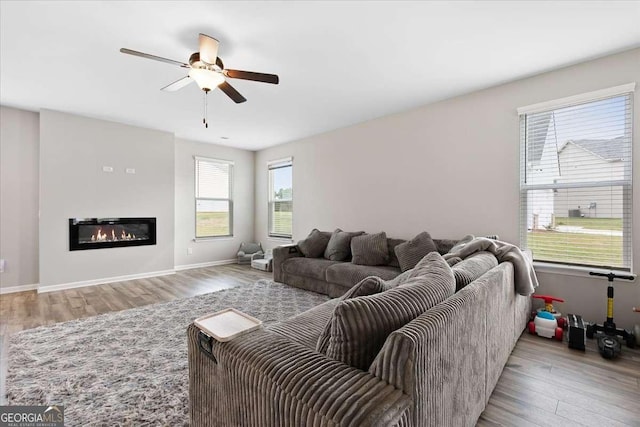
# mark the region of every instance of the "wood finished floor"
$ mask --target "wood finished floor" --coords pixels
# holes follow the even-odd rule
[[[595,342],[591,339],[586,353],[567,349],[567,344],[523,334],[512,354],[485,411],[478,422],[478,426],[579,426],[640,426],[640,350],[630,350],[624,347],[621,358],[611,361],[605,360],[597,352]],[[227,265],[183,271],[173,275],[115,283],[41,294],[32,291],[0,296],[0,377],[1,400],[4,401],[4,384],[6,353],[9,335],[18,331],[44,325],[193,296],[254,282],[262,278],[271,278],[271,274],[258,271],[245,266]]]

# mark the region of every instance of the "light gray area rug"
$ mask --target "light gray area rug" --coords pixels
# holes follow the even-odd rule
[[[186,327],[197,317],[229,307],[234,307],[263,321],[266,325],[283,320],[328,300],[326,296],[266,280],[261,280],[253,285],[247,285],[195,297],[72,321],[25,331],[13,335],[10,340],[7,381],[6,385],[8,402],[12,405],[53,404],[64,404],[66,426],[106,425],[184,425],[188,423],[188,373]]]

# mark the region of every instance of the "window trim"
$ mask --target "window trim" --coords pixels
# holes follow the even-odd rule
[[[292,241],[293,237],[293,225],[294,221],[293,214],[293,201],[294,197],[293,182],[293,157],[287,157],[285,158],[269,161],[267,163],[268,184],[267,213],[268,224],[267,227],[267,234],[269,238],[279,240]],[[276,201],[272,199],[273,185],[271,171],[277,169],[291,166],[292,176],[291,200],[280,200],[283,201],[290,201],[292,206],[291,229],[292,230],[290,235],[279,233],[272,233],[272,204]]]
[[[614,269],[606,269],[595,267],[589,267],[565,264],[558,264],[541,261],[533,261],[533,265],[536,273],[551,274],[558,274],[562,275],[589,278],[596,280],[603,279],[601,280],[606,280],[606,278],[590,275],[589,272],[597,272],[606,274],[612,271],[624,273],[626,275],[630,275],[637,279],[638,274],[630,271]],[[634,282],[620,281],[623,282],[630,284]]]
[[[199,156],[193,156],[194,162],[194,242],[210,240],[229,239],[234,237],[234,205],[233,198],[234,176],[234,170],[235,164],[233,161]],[[224,235],[202,236],[197,236],[197,205],[199,200],[212,201],[227,201],[229,205],[229,234]],[[216,198],[198,197],[199,190],[198,187],[198,161],[213,163],[224,164],[229,165],[229,198]]]
[[[579,104],[596,101],[602,99],[635,92],[636,82],[630,83],[603,89],[552,100],[529,105],[517,108],[517,112],[519,116],[526,114],[538,113],[561,108],[573,106]]]
[[[636,82],[630,83],[576,95],[517,108],[519,123],[519,162],[519,229],[520,247],[527,248],[527,220],[526,215],[527,209],[523,208],[523,202],[526,207],[527,193],[535,190],[550,189],[587,188],[602,186],[621,186],[624,192],[633,192],[633,157],[630,163],[630,170],[631,176],[629,180],[602,181],[585,183],[526,184],[526,138],[527,116],[533,114],[584,104],[618,96],[629,95],[631,99],[631,143],[633,148],[634,138],[633,114]],[[629,233],[623,234],[623,260],[629,262],[629,268],[624,267],[607,269],[600,266],[591,266],[533,259],[534,266],[544,272],[553,272],[571,275],[582,275],[589,271],[619,271],[636,276],[634,271],[633,234],[633,226],[628,226]],[[628,197],[623,197],[623,203],[627,203],[630,214],[623,218],[623,229],[625,229],[624,223],[633,221],[633,193]]]

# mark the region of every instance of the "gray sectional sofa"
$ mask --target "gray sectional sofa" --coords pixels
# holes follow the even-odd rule
[[[190,421],[197,426],[473,426],[484,409],[512,350],[527,322],[531,307],[531,298],[516,293],[514,266],[511,262],[498,263],[487,251],[468,258],[451,269],[439,254],[427,255],[409,274],[403,274],[404,283],[390,284],[374,277],[366,279],[354,286],[344,297],[333,299],[293,318],[224,343],[213,341],[210,357],[201,350],[198,330],[193,324],[188,328]],[[276,280],[299,278],[301,284],[349,287],[345,284],[323,281],[321,273],[341,264],[321,261],[294,274],[281,267],[291,263],[291,268],[303,268],[294,252],[287,252],[288,258],[280,257],[281,268]],[[358,350],[353,335],[345,341],[345,331],[355,331],[355,340],[379,326],[388,328],[378,341],[380,345],[355,363],[343,358],[338,350],[346,345],[347,351]],[[389,329],[388,322],[417,308],[420,312],[403,326]],[[376,312],[374,321],[366,319],[371,309],[386,305],[388,312]],[[360,295],[364,283],[379,284],[379,289]],[[348,311],[359,313],[360,321],[345,321]],[[436,265],[420,266],[427,258]],[[376,271],[396,273],[386,267]],[[416,304],[421,297],[427,305]]]
[[[273,263],[274,281],[336,297],[340,296],[361,280],[368,276],[376,276],[389,281],[402,273],[392,253],[395,246],[405,241],[400,239],[394,239],[388,238],[388,242],[390,265],[371,266],[354,264],[349,261],[334,261],[320,257],[316,258],[305,257],[297,244],[280,246],[273,249]],[[457,242],[456,240],[438,239],[433,239],[439,253],[445,255]]]

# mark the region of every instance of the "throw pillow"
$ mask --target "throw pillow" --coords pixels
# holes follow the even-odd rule
[[[351,255],[351,251],[350,247],[352,238],[364,234],[364,232],[345,232],[337,228],[331,235],[330,239],[324,252],[324,258],[335,261],[346,261]]]
[[[373,276],[369,276],[361,281],[340,297],[340,300],[345,300],[358,297],[376,294],[384,291],[388,289],[385,281],[379,277]]]
[[[432,257],[427,256],[430,254],[426,254],[423,258],[419,260],[415,267],[401,274],[407,274],[407,280],[420,276],[424,276],[424,275],[428,274],[432,267]]]
[[[398,259],[395,253],[395,248],[397,245],[405,242],[406,241],[402,239],[388,238],[387,240],[387,244],[389,252],[389,261],[388,266],[398,267],[399,269],[400,265]]]
[[[352,262],[353,264],[373,266],[388,264],[389,259],[386,232],[381,232],[374,234],[366,234],[358,236],[352,238],[351,242]]]
[[[498,265],[498,261],[494,254],[486,251],[482,251],[473,254],[461,261],[455,264],[452,268],[456,282],[456,291],[458,291],[477,279],[490,270]]]
[[[446,260],[449,265],[450,266],[452,267],[458,263],[462,261],[462,258],[458,257],[451,257],[453,258],[449,258]]]
[[[300,250],[305,257],[312,258],[317,258],[322,257],[329,241],[332,233],[326,232],[322,232],[317,229],[313,229],[307,238],[298,242],[298,246]]]
[[[375,276],[370,276],[364,279],[355,285],[340,298],[341,301],[352,298],[380,293],[390,289],[395,288],[405,283],[412,277],[413,269],[402,273],[391,280],[384,280]],[[331,321],[329,320],[321,333],[317,344],[316,351],[326,354],[326,350],[328,346],[331,332]]]
[[[349,291],[339,298],[340,302],[348,299],[380,293],[388,289],[387,284],[381,278],[373,276],[369,276],[352,287]],[[331,318],[325,326],[319,337],[316,347],[316,351],[325,354],[330,341],[331,331]]]
[[[415,267],[416,265],[423,257],[432,252],[437,252],[437,247],[428,232],[422,232],[412,239],[396,246],[395,250],[401,271],[404,272]]]
[[[384,292],[340,301],[336,306],[331,320],[329,344],[326,351],[327,356],[366,371],[382,347],[388,335],[411,321],[429,309],[452,295],[455,290],[455,281],[452,271],[439,253],[435,252],[428,255],[430,266],[426,275],[414,277],[402,285]]]
[[[433,240],[437,247],[440,254],[443,255],[447,254],[453,246],[454,247],[458,242],[458,240],[446,239],[433,239]]]
[[[410,276],[413,271],[414,270],[409,270],[407,271],[402,273],[394,278],[390,280],[385,281],[385,288],[388,289],[394,288],[400,285],[401,285],[411,278]]]

